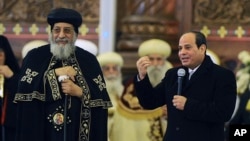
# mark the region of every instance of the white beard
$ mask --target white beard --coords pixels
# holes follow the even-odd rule
[[[165,75],[166,71],[169,69],[166,63],[162,66],[152,66],[148,67],[147,72],[147,73],[149,77],[150,82],[152,85],[154,87],[161,82],[161,81]]]
[[[68,38],[60,39],[54,39],[57,41],[54,41],[52,36],[50,33],[49,38],[50,46],[51,46],[50,50],[51,52],[56,58],[61,60],[66,59],[72,54],[73,54],[76,48],[75,45],[76,38],[76,34],[74,34],[73,40],[71,43]],[[68,41],[68,43],[64,45],[60,44],[58,44],[55,42],[60,40],[67,41]]]
[[[109,94],[112,95],[117,95],[115,96],[120,97],[122,94],[124,87],[122,83],[122,78],[121,74],[117,76],[114,76],[104,77],[106,83],[106,87]]]

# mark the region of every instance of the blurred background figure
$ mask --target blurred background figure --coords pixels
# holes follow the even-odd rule
[[[14,103],[13,102],[15,94],[17,87],[17,80],[18,74],[20,70],[17,59],[15,57],[10,44],[8,40],[5,36],[1,35],[0,36],[0,100],[0,122],[1,120],[0,139],[2,141],[14,141],[15,137],[16,130],[15,125],[16,127],[16,104]]]
[[[142,108],[135,93],[133,81],[132,77],[125,85],[124,91],[118,103],[117,107],[117,111],[114,117],[114,122],[113,127],[111,132],[110,141],[161,141],[163,140],[163,136],[166,128],[167,120],[166,121],[167,115],[166,106],[152,110],[146,110]],[[153,65],[153,66],[148,68],[148,74],[152,85],[155,86],[159,83],[164,76],[167,70],[173,67],[171,63],[167,59],[171,53],[171,49],[170,45],[166,42],[162,40],[156,39],[152,39],[145,41],[139,46],[138,53],[139,56],[143,56],[147,55],[150,59]]]
[[[48,42],[43,40],[34,40],[30,41],[23,46],[22,50],[21,54],[22,52],[22,58],[24,58],[30,50],[31,50],[38,47],[48,44]]]
[[[215,64],[220,65],[221,63],[219,58],[218,55],[211,50],[209,49],[207,49],[206,52],[206,54],[210,56],[212,60]]]
[[[98,48],[96,44],[88,40],[81,39],[77,39],[75,43],[75,45],[91,53],[96,56],[98,53]]]
[[[106,88],[111,99],[111,101],[113,105],[113,107],[108,109],[108,135],[110,136],[113,124],[113,117],[116,111],[117,103],[117,102],[122,94],[124,87],[124,86],[122,83],[123,77],[122,79],[122,74],[121,70],[123,66],[124,61],[121,55],[115,52],[108,52],[100,54],[97,57],[98,60],[102,69],[104,77],[106,84]]]
[[[228,141],[229,139],[229,135],[230,125],[243,125],[247,124],[250,125],[250,53],[247,51],[244,50],[239,53],[238,58],[240,62],[239,67],[236,71],[237,89],[237,97],[235,109],[233,114],[232,117],[229,122],[227,122],[225,127],[226,139],[224,140]]]

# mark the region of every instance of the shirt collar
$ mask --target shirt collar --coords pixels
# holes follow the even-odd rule
[[[191,71],[193,73],[194,72],[198,69],[200,65],[195,68],[193,69],[188,68],[188,72],[190,73]]]

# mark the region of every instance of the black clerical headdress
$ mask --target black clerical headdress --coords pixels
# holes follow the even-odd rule
[[[19,65],[17,60],[15,56],[11,46],[7,38],[8,37],[6,37],[2,35],[0,35],[0,50],[3,51],[4,51],[5,55],[5,65],[8,65],[14,73],[18,72],[19,70]]]
[[[65,22],[73,25],[74,27],[75,32],[78,34],[78,29],[79,27],[82,23],[82,17],[80,13],[72,9],[62,8],[56,8],[58,9],[54,9],[48,14],[47,21],[50,24],[51,28],[52,29],[55,23],[61,22]]]

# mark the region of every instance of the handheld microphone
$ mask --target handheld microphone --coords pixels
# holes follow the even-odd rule
[[[177,73],[178,77],[178,85],[177,94],[180,95],[182,90],[182,83],[183,77],[184,77],[186,73],[184,69],[183,68],[179,68],[181,69],[178,69]]]
[[[69,77],[68,75],[61,75],[58,77],[58,81],[61,82],[70,78]]]

